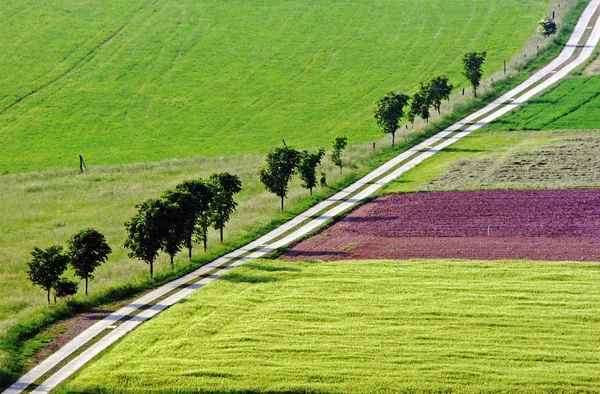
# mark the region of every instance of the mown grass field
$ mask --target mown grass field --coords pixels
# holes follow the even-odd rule
[[[421,191],[503,189],[545,189],[591,187],[600,187],[600,159],[597,152],[600,147],[600,130],[584,130],[564,131],[478,131],[452,145],[390,183],[382,190],[383,194],[404,192]]]
[[[594,392],[600,385],[599,339],[600,264],[499,261],[442,261],[428,260],[394,261],[294,262],[264,260],[249,263],[199,291],[135,331],[84,369],[63,388],[79,392],[307,392],[351,393],[358,392]]]
[[[444,71],[455,85],[464,86],[466,81],[460,74],[462,53],[472,50],[487,50],[489,55],[485,65],[486,77],[499,69],[522,49],[551,2],[539,0],[430,1],[418,3],[398,0],[338,2],[333,0],[317,1],[177,1],[159,0],[119,1],[63,0],[50,2],[8,0],[0,11],[0,44],[4,50],[0,62],[0,172],[18,172],[77,167],[77,154],[82,154],[90,166],[204,156],[216,156],[265,152],[283,139],[295,145],[318,147],[341,133],[358,143],[380,138],[372,113],[375,101],[389,89],[413,91],[421,80]]]
[[[495,121],[485,128],[489,130],[561,130],[583,129],[600,130],[600,75],[567,78],[546,94],[530,101],[514,112],[502,118]]]

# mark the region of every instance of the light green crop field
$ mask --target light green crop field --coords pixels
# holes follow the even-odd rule
[[[519,109],[487,126],[486,130],[545,130],[600,129],[600,75],[584,77],[575,77],[567,78],[550,91],[525,104]]]
[[[364,1],[305,0],[277,1],[241,0],[226,1],[110,0],[100,2],[89,0],[6,0],[0,10],[0,146],[0,173],[72,168],[78,165],[77,154],[82,154],[90,166],[155,161],[167,159],[266,152],[283,138],[296,146],[323,146],[336,136],[344,133],[355,143],[377,140],[381,134],[373,120],[374,103],[386,91],[399,89],[412,93],[420,81],[445,71],[457,87],[467,83],[460,73],[462,55],[469,50],[485,50],[489,53],[484,69],[488,76],[522,49],[551,2],[547,0],[431,0],[424,2],[401,0]]]
[[[401,261],[286,262],[264,260],[247,264],[200,290],[132,333],[85,368],[62,389],[78,392],[195,392],[208,393],[275,392],[363,393],[478,392],[594,392],[599,386],[600,318],[597,313],[600,306],[600,264],[497,261],[441,261],[423,260]]]

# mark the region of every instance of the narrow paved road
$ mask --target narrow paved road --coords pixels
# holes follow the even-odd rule
[[[592,0],[581,16],[569,40],[558,57],[523,83],[485,107],[391,160],[330,198],[320,203],[288,222],[253,242],[218,259],[185,276],[160,287],[107,317],[86,330],[51,356],[23,376],[6,390],[4,394],[17,394],[32,385],[37,385],[32,393],[48,393],[98,354],[139,325],[218,277],[225,272],[250,260],[255,259],[297,240],[318,228],[330,219],[352,207],[388,183],[441,150],[518,106],[558,81],[589,58],[600,39],[600,0]]]

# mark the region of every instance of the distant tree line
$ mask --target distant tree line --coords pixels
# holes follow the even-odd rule
[[[208,233],[210,226],[219,232],[223,244],[223,230],[237,206],[233,196],[241,191],[241,182],[237,176],[225,172],[211,175],[207,180],[201,179],[186,181],[167,191],[159,198],[151,198],[137,205],[137,213],[125,224],[127,236],[124,246],[130,250],[129,256],[143,260],[150,265],[150,276],[153,277],[153,264],[160,251],[169,254],[172,269],[174,265],[174,256],[184,248],[188,248],[188,257],[191,261],[193,241],[202,242],[206,253]],[[27,274],[31,282],[46,291],[48,305],[53,291],[55,304],[56,298],[66,297],[76,294],[78,290],[78,283],[63,276],[69,266],[73,268],[75,276],[85,281],[85,293],[87,297],[89,281],[93,279],[96,268],[106,261],[112,251],[103,234],[93,228],[80,230],[67,241],[67,250],[60,245],[52,245],[45,249],[35,247],[31,253],[32,259],[27,264]]]
[[[174,268],[174,256],[184,248],[188,248],[188,258],[191,262],[193,241],[202,242],[205,253],[206,251],[209,226],[220,232],[220,243],[223,243],[223,231],[232,214],[236,209],[237,204],[232,197],[241,191],[242,186],[241,182],[237,176],[225,172],[218,174],[212,174],[207,180],[201,179],[186,181],[167,191],[160,198],[150,198],[137,205],[137,213],[125,224],[127,236],[124,246],[130,250],[129,257],[139,259],[149,264],[150,276],[153,277],[155,260],[161,251],[169,255],[171,268]]]
[[[302,187],[308,189],[310,196],[312,196],[313,188],[317,186],[317,169],[321,163],[326,151],[322,148],[312,152],[307,150],[299,151],[295,149],[284,145],[283,147],[277,147],[273,149],[267,154],[265,163],[258,173],[260,181],[262,182],[266,190],[274,194],[280,198],[280,205],[282,213],[284,209],[284,201],[288,194],[289,184],[294,174],[298,174],[302,182]],[[342,153],[347,145],[347,137],[341,136],[334,140],[333,148],[330,156],[331,162],[339,168],[341,175],[343,166]],[[321,177],[319,182],[322,186],[326,186],[325,172],[321,172]]]
[[[85,281],[85,295],[88,295],[88,281],[94,278],[93,274],[96,268],[107,260],[108,255],[112,252],[103,235],[95,229],[89,228],[74,234],[68,241],[68,250],[59,245],[53,245],[45,249],[35,247],[32,252],[32,260],[27,263],[27,274],[32,283],[39,286],[47,292],[47,301],[50,305],[51,293],[53,289],[55,295],[54,300],[56,304],[56,297],[66,297],[76,294],[78,289],[78,283],[62,277],[69,265],[73,268],[76,276]]]
[[[431,114],[430,109],[434,108],[440,115],[442,102],[449,99],[451,93],[454,87],[444,73],[420,83],[419,90],[411,96],[404,93],[395,93],[391,91],[387,93],[376,103],[375,114],[376,122],[383,132],[392,135],[392,147],[395,143],[395,134],[403,118],[414,125],[415,118],[419,117],[428,122]],[[486,52],[470,52],[463,55],[463,75],[468,79],[472,86],[474,95],[476,97],[482,74],[482,66],[486,57]]]

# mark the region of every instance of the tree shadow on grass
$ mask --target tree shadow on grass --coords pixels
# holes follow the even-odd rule
[[[243,266],[256,270],[271,272],[299,272],[302,270],[301,269],[294,267],[282,267],[272,266],[254,263],[248,263]]]
[[[225,280],[234,283],[263,283],[276,282],[280,280],[279,278],[275,277],[265,276],[247,275],[236,273],[232,273],[227,275],[220,277],[221,280]]]
[[[479,149],[457,148],[453,148],[447,147],[443,149],[443,152],[450,153],[448,152],[467,153],[473,153],[486,152],[489,150]]]

